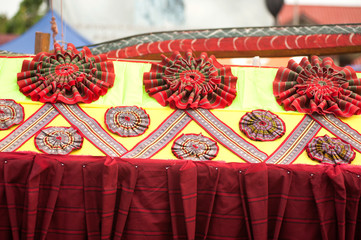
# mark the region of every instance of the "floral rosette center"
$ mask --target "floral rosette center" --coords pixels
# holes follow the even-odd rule
[[[336,116],[349,117],[355,114],[361,114],[361,80],[357,78],[355,71],[350,67],[340,67],[336,66],[331,58],[320,59],[316,56],[313,56],[310,63],[306,57],[298,64],[293,60],[289,61],[287,68],[280,67],[273,84],[273,92],[279,104],[284,106],[285,110],[294,110],[304,113],[333,114]]]
[[[150,72],[144,74],[144,82],[145,88],[149,95],[153,97],[163,106],[170,105],[171,108],[188,109],[203,108],[207,109],[218,108],[223,108],[230,105],[236,96],[236,85],[237,77],[232,75],[230,67],[225,67],[218,63],[214,56],[208,58],[206,53],[202,53],[200,58],[196,59],[192,56],[192,52],[189,50],[184,58],[179,52],[175,52],[170,58],[163,56],[163,61],[159,64],[153,64]]]
[[[55,73],[59,76],[67,76],[71,75],[75,72],[79,71],[79,68],[74,64],[63,64],[56,66],[55,71]]]
[[[347,81],[339,78],[330,73],[327,73],[327,69],[323,68],[320,72],[316,73],[316,74],[309,71],[305,71],[301,72],[298,79],[297,79],[300,84],[297,86],[296,84],[297,92],[298,94],[302,95],[306,94],[309,99],[313,98],[316,104],[320,106],[324,100],[333,102],[342,94],[348,95],[342,90],[347,86]]]

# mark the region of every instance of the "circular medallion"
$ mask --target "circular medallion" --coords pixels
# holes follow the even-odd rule
[[[270,112],[271,111],[259,110],[254,110],[254,111],[246,113],[241,119],[239,123],[240,130],[250,138],[250,139],[258,141],[272,141],[277,139],[281,137],[285,134],[285,125],[282,119],[280,119],[277,115]]]
[[[350,144],[344,142],[340,139],[336,138],[332,138],[327,135],[323,136],[315,137],[307,144],[306,149],[308,154],[311,159],[316,160],[323,163],[338,164],[346,164],[351,162],[355,158],[356,154],[352,148]]]
[[[0,130],[5,130],[16,124],[20,124],[23,121],[24,117],[24,110],[22,106],[14,101],[15,100],[4,99],[0,99]]]
[[[147,130],[150,123],[150,119],[149,116],[144,109],[134,106],[127,106],[125,107],[115,107],[109,108],[105,114],[105,122],[107,127],[110,131],[119,135],[123,137],[133,137],[141,135]]]
[[[50,128],[45,128],[40,131],[40,133],[35,136],[35,144],[38,150],[48,154],[57,154],[64,155],[69,154],[72,150],[76,149],[80,149],[83,143],[83,137],[77,133],[77,130],[71,127],[48,127]]]
[[[199,135],[193,134],[183,134],[175,140],[172,147],[172,151],[175,156],[180,159],[189,160],[211,160],[217,156],[219,149],[217,143],[211,139],[200,134]]]

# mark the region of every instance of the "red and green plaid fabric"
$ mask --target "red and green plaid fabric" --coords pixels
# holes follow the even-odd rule
[[[344,142],[340,139],[336,138],[332,138],[327,135],[319,137],[313,138],[307,145],[306,149],[308,154],[311,159],[321,161],[319,162],[326,163],[336,164],[345,163],[349,163],[355,158],[356,154],[353,150],[350,144]]]
[[[162,55],[162,63],[153,63],[150,72],[144,73],[144,81],[145,89],[149,95],[153,97],[163,106],[170,105],[171,108],[186,109],[204,108],[206,109],[223,108],[230,105],[236,96],[236,85],[237,77],[233,76],[231,72],[231,68],[220,64],[213,55],[208,58],[206,53],[202,53],[199,58],[193,58],[192,51],[188,50],[184,58],[179,52],[175,52],[170,58]]]
[[[73,104],[79,102],[90,103],[98,99],[102,95],[106,95],[108,88],[113,86],[115,76],[113,62],[107,61],[107,57],[104,55],[93,56],[86,46],[79,52],[70,42],[67,46],[67,50],[63,49],[59,44],[55,43],[54,48],[54,53],[40,53],[35,56],[32,61],[24,60],[21,72],[17,74],[18,84],[21,92],[30,97],[33,101],[48,102],[52,103],[59,102],[63,102],[69,104]]]
[[[283,136],[285,132],[286,128],[285,129],[285,124],[282,119],[280,119],[277,115],[270,112],[271,111],[259,110],[254,110],[254,111],[246,113],[241,119],[239,123],[240,130],[249,138],[253,140],[260,141],[272,141],[277,139]]]
[[[287,111],[292,110],[307,113],[332,114],[343,117],[349,117],[355,114],[361,114],[361,80],[357,78],[355,71],[350,67],[340,67],[336,66],[331,58],[327,57],[322,60],[316,56],[312,56],[311,63],[305,56],[299,64],[292,60],[290,60],[287,67],[280,67],[273,83],[273,92],[279,104],[284,106]]]

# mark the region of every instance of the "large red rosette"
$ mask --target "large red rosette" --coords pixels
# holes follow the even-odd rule
[[[30,97],[33,101],[48,102],[52,103],[61,102],[69,104],[73,104],[79,102],[89,103],[98,99],[102,95],[106,95],[108,88],[113,86],[115,77],[113,63],[107,60],[106,55],[99,55],[93,56],[90,50],[86,46],[79,52],[70,42],[67,46],[67,50],[63,49],[59,44],[55,43],[54,48],[54,53],[40,53],[35,56],[32,61],[24,60],[21,72],[17,74],[18,84],[21,92]]]
[[[340,67],[336,66],[331,58],[327,57],[322,60],[316,56],[312,56],[310,64],[307,58],[303,58],[299,64],[292,60],[289,61],[287,68],[281,67],[278,71],[275,79],[273,83],[273,92],[279,104],[284,106],[284,110],[294,110],[305,113],[333,114],[342,117],[349,117],[355,114],[361,114],[361,80],[357,78],[355,71],[350,67]]]
[[[233,76],[231,72],[231,68],[220,64],[213,55],[208,58],[206,53],[202,53],[199,58],[195,59],[192,55],[192,51],[188,50],[184,58],[179,52],[176,52],[169,58],[163,55],[161,64],[153,63],[150,72],[144,73],[144,81],[145,89],[149,95],[153,97],[163,106],[170,105],[171,108],[186,109],[204,108],[206,109],[223,108],[230,105],[236,96],[236,87],[237,77]]]

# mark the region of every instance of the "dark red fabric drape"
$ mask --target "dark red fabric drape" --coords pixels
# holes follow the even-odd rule
[[[303,165],[278,165],[180,161],[170,160],[134,160],[105,157],[77,156],[63,156],[27,153],[0,153],[0,239],[245,239],[361,239],[361,213],[359,209],[361,190],[360,181],[361,167],[348,165],[319,165],[315,166]]]

